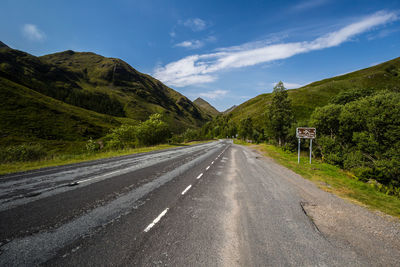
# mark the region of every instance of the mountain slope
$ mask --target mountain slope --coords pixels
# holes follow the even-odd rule
[[[359,89],[369,89],[373,91],[388,89],[389,90],[400,90],[400,57],[378,65],[343,75],[315,82],[297,89],[288,90],[289,97],[292,101],[293,110],[297,121],[302,121],[307,120],[315,108],[326,105],[333,97],[340,93],[353,91]],[[272,93],[260,95],[243,103],[237,107],[231,112],[233,121],[237,122],[241,119],[250,116],[259,127],[264,124],[265,119],[264,115],[267,105],[271,102]]]
[[[134,122],[129,119],[117,118],[76,107],[44,95],[21,85],[0,77],[0,97],[2,100],[2,106],[0,110],[0,147],[26,143],[40,143],[47,147],[51,150],[64,151],[76,146],[77,143],[86,141],[89,137],[98,138],[106,134],[110,128],[116,127],[123,123]]]
[[[199,97],[195,100],[193,102],[195,105],[201,109],[207,114],[213,117],[214,116],[216,116],[220,114],[220,112],[216,109],[213,106],[203,99]]]
[[[76,84],[86,92],[105,94],[121,103],[126,117],[132,118],[136,120],[142,120],[147,119],[149,115],[156,112],[164,114],[170,125],[175,125],[178,131],[188,127],[200,126],[208,119],[206,115],[199,110],[189,99],[170,88],[148,75],[140,73],[123,61],[119,59],[111,58],[106,58],[93,53],[79,53],[71,51],[66,51],[59,53],[53,54],[40,57],[40,60],[57,67],[68,73],[72,73],[78,77]]]
[[[225,114],[227,114],[233,111],[237,106],[238,105],[233,105],[233,106],[222,112]]]
[[[71,51],[67,51],[41,57],[36,57],[20,51],[4,47],[0,50],[0,76],[46,95],[70,104],[109,115],[132,118],[138,120],[146,120],[150,114],[157,112],[164,113],[166,117],[179,128],[183,128],[194,125],[199,127],[208,118],[196,108],[190,100],[148,75],[143,74],[137,71],[120,59],[107,58],[91,53],[78,53]]]
[[[118,126],[122,123],[134,124],[139,120],[146,120],[151,113],[162,113],[174,132],[178,132],[190,127],[200,126],[210,118],[187,98],[148,75],[138,72],[122,60],[103,57],[92,53],[79,53],[68,51],[40,57],[36,57],[24,52],[12,49],[2,43],[0,50],[0,95],[1,99],[0,120],[0,146],[5,146],[33,142],[51,146],[57,143],[61,148],[70,142],[84,142],[90,138],[98,138],[105,135],[110,129]]]
[[[0,41],[0,48],[9,48],[7,45]]]

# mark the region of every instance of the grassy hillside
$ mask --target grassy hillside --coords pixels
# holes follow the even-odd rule
[[[194,101],[193,102],[193,103],[207,114],[213,117],[219,115],[220,113],[218,110],[213,107],[213,106],[203,99],[199,97]]]
[[[208,119],[207,115],[202,112],[187,98],[148,75],[140,73],[125,62],[119,59],[111,58],[106,58],[93,53],[79,53],[71,51],[67,51],[59,53],[53,54],[40,57],[40,60],[57,67],[67,73],[71,73],[80,78],[75,80],[77,85],[84,91],[93,94],[107,94],[112,100],[116,100],[123,108],[123,114],[117,114],[137,120],[146,120],[151,113],[163,113],[170,125],[173,125],[177,131],[190,127],[200,126]]]
[[[307,120],[316,107],[325,106],[332,98],[341,92],[359,89],[363,89],[382,90],[386,89],[393,90],[400,90],[400,57],[390,61],[368,68],[343,75],[315,82],[297,89],[288,90],[289,97],[292,101],[292,104],[297,121]],[[252,118],[256,125],[261,125],[264,119],[263,115],[267,106],[271,100],[271,94],[262,94],[238,106],[231,112],[233,120],[237,122],[241,119],[248,116]]]
[[[194,128],[202,126],[206,122],[212,118],[198,108],[187,98],[148,75],[139,72],[120,59],[108,58],[92,53],[80,53],[69,51],[38,57],[8,47],[4,43],[0,43],[0,96],[1,100],[0,119],[0,149],[4,151],[9,148],[18,150],[13,154],[24,153],[25,148],[16,146],[23,145],[32,150],[45,151],[48,155],[54,153],[75,153],[85,149],[85,144],[89,138],[97,139],[109,133],[110,129],[115,128],[124,123],[133,124],[147,120],[152,113],[161,113],[173,132],[182,132],[188,128]]]
[[[223,114],[227,114],[233,111],[237,106],[238,105],[233,105],[233,106],[224,111],[223,110]]]
[[[163,113],[168,122],[172,125],[175,131],[181,131],[187,128],[200,126],[210,118],[201,111],[187,98],[148,75],[143,74],[137,71],[120,59],[107,58],[91,53],[78,53],[71,51],[67,51],[41,57],[36,57],[26,53],[3,46],[0,50],[0,77],[21,85],[45,95],[72,105],[80,107],[100,113],[118,117],[125,117],[137,120],[145,120],[153,113]]]
[[[26,87],[3,78],[0,78],[0,97],[2,100],[2,106],[0,110],[0,147],[30,143],[41,144],[49,151],[56,152],[75,152],[81,148],[83,144],[89,137],[98,138],[106,134],[110,128],[118,127],[121,123],[133,123],[134,121],[130,119],[113,117],[70,105],[39,93]]]

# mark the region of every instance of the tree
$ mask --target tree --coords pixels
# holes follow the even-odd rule
[[[239,135],[241,139],[252,139],[253,135],[253,125],[252,120],[250,117],[246,117],[248,118],[245,118],[240,121],[239,130]]]
[[[270,105],[267,109],[267,129],[270,135],[278,142],[279,146],[286,142],[286,138],[289,132],[290,127],[294,119],[292,112],[290,99],[288,98],[288,94],[284,85],[281,81],[277,83],[273,90],[273,94],[272,101]]]
[[[162,115],[157,113],[150,115],[149,119],[141,123],[137,126],[136,135],[137,140],[140,145],[154,145],[166,142],[170,134],[168,126],[162,119]]]
[[[319,134],[325,135],[329,135],[332,139],[335,138],[339,131],[339,117],[342,111],[343,106],[338,104],[331,104],[321,107],[317,107],[311,115],[310,124],[318,129]]]

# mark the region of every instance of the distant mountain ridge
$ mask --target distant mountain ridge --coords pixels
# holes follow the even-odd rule
[[[233,111],[237,106],[238,105],[233,105],[233,106],[224,111],[223,110],[223,114],[227,114]]]
[[[210,104],[202,98],[198,97],[197,99],[193,101],[194,104],[201,109],[207,114],[211,116],[216,116],[220,114],[220,112]]]

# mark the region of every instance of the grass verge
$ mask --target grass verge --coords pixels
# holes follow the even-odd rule
[[[278,163],[284,166],[305,178],[313,182],[320,188],[325,191],[332,193],[373,210],[378,210],[390,215],[400,218],[400,199],[396,197],[387,195],[378,191],[369,184],[360,181],[351,173],[343,170],[335,166],[313,159],[312,164],[309,164],[309,159],[305,154],[301,159],[300,164],[297,163],[297,153],[290,153],[272,145],[264,144],[250,144],[239,140],[235,140],[235,144],[244,145],[249,146],[259,151],[266,156],[272,158]]]
[[[127,149],[115,151],[107,151],[96,153],[77,154],[73,154],[57,155],[50,159],[46,159],[37,161],[25,162],[18,162],[6,163],[0,164],[0,175],[43,168],[70,164],[100,159],[120,156],[139,153],[149,152],[153,151],[166,149],[170,148],[186,146],[191,145],[202,143],[211,142],[209,141],[196,141],[192,142],[179,144],[163,144],[155,146],[138,148]]]

